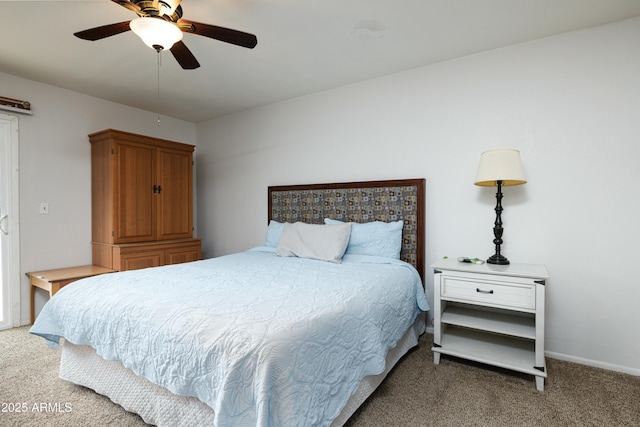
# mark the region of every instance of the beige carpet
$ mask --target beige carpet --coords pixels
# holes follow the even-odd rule
[[[418,347],[404,358],[380,387],[348,422],[348,427],[390,426],[640,426],[640,377],[632,376],[552,359],[547,359],[549,374],[544,392],[537,392],[533,378],[444,357],[439,366],[434,365],[431,351],[432,335],[424,334]],[[90,390],[64,382],[57,377],[60,352],[47,348],[44,339],[29,335],[27,326],[0,332],[0,426],[136,426],[145,425],[140,418]]]

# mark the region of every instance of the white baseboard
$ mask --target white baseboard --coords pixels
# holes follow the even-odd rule
[[[551,358],[575,363],[599,368],[633,375],[636,376],[640,376],[640,369],[632,368],[618,365],[600,361],[588,359],[556,352],[545,351],[545,356]]]

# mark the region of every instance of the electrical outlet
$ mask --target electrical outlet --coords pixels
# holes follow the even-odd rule
[[[41,214],[48,214],[49,212],[49,208],[48,203],[40,203],[39,212]]]

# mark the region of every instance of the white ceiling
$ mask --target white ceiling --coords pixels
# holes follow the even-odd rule
[[[160,101],[160,111],[164,115],[197,123],[214,117],[410,69],[569,31],[611,22],[640,15],[640,1],[636,0],[183,0],[184,19],[231,28],[255,34],[259,44],[252,50],[187,33],[183,40],[202,65],[196,70],[182,70],[169,52],[162,54]],[[135,14],[109,0],[46,1],[0,1],[0,72],[14,75],[154,112],[158,109],[158,79],[157,54],[130,31],[91,43],[71,35],[80,30],[133,19]],[[20,94],[0,87],[0,95],[20,99]]]

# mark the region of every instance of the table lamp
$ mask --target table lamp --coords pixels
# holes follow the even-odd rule
[[[487,263],[492,264],[505,265],[509,265],[509,260],[501,254],[501,249],[503,229],[501,216],[503,209],[501,204],[502,196],[502,187],[524,184],[527,182],[525,177],[524,170],[521,160],[519,151],[514,149],[499,149],[482,152],[475,181],[475,185],[482,186],[497,186],[496,200],[497,199],[495,210],[496,214],[496,219],[494,225],[494,234],[495,254],[487,259]]]

